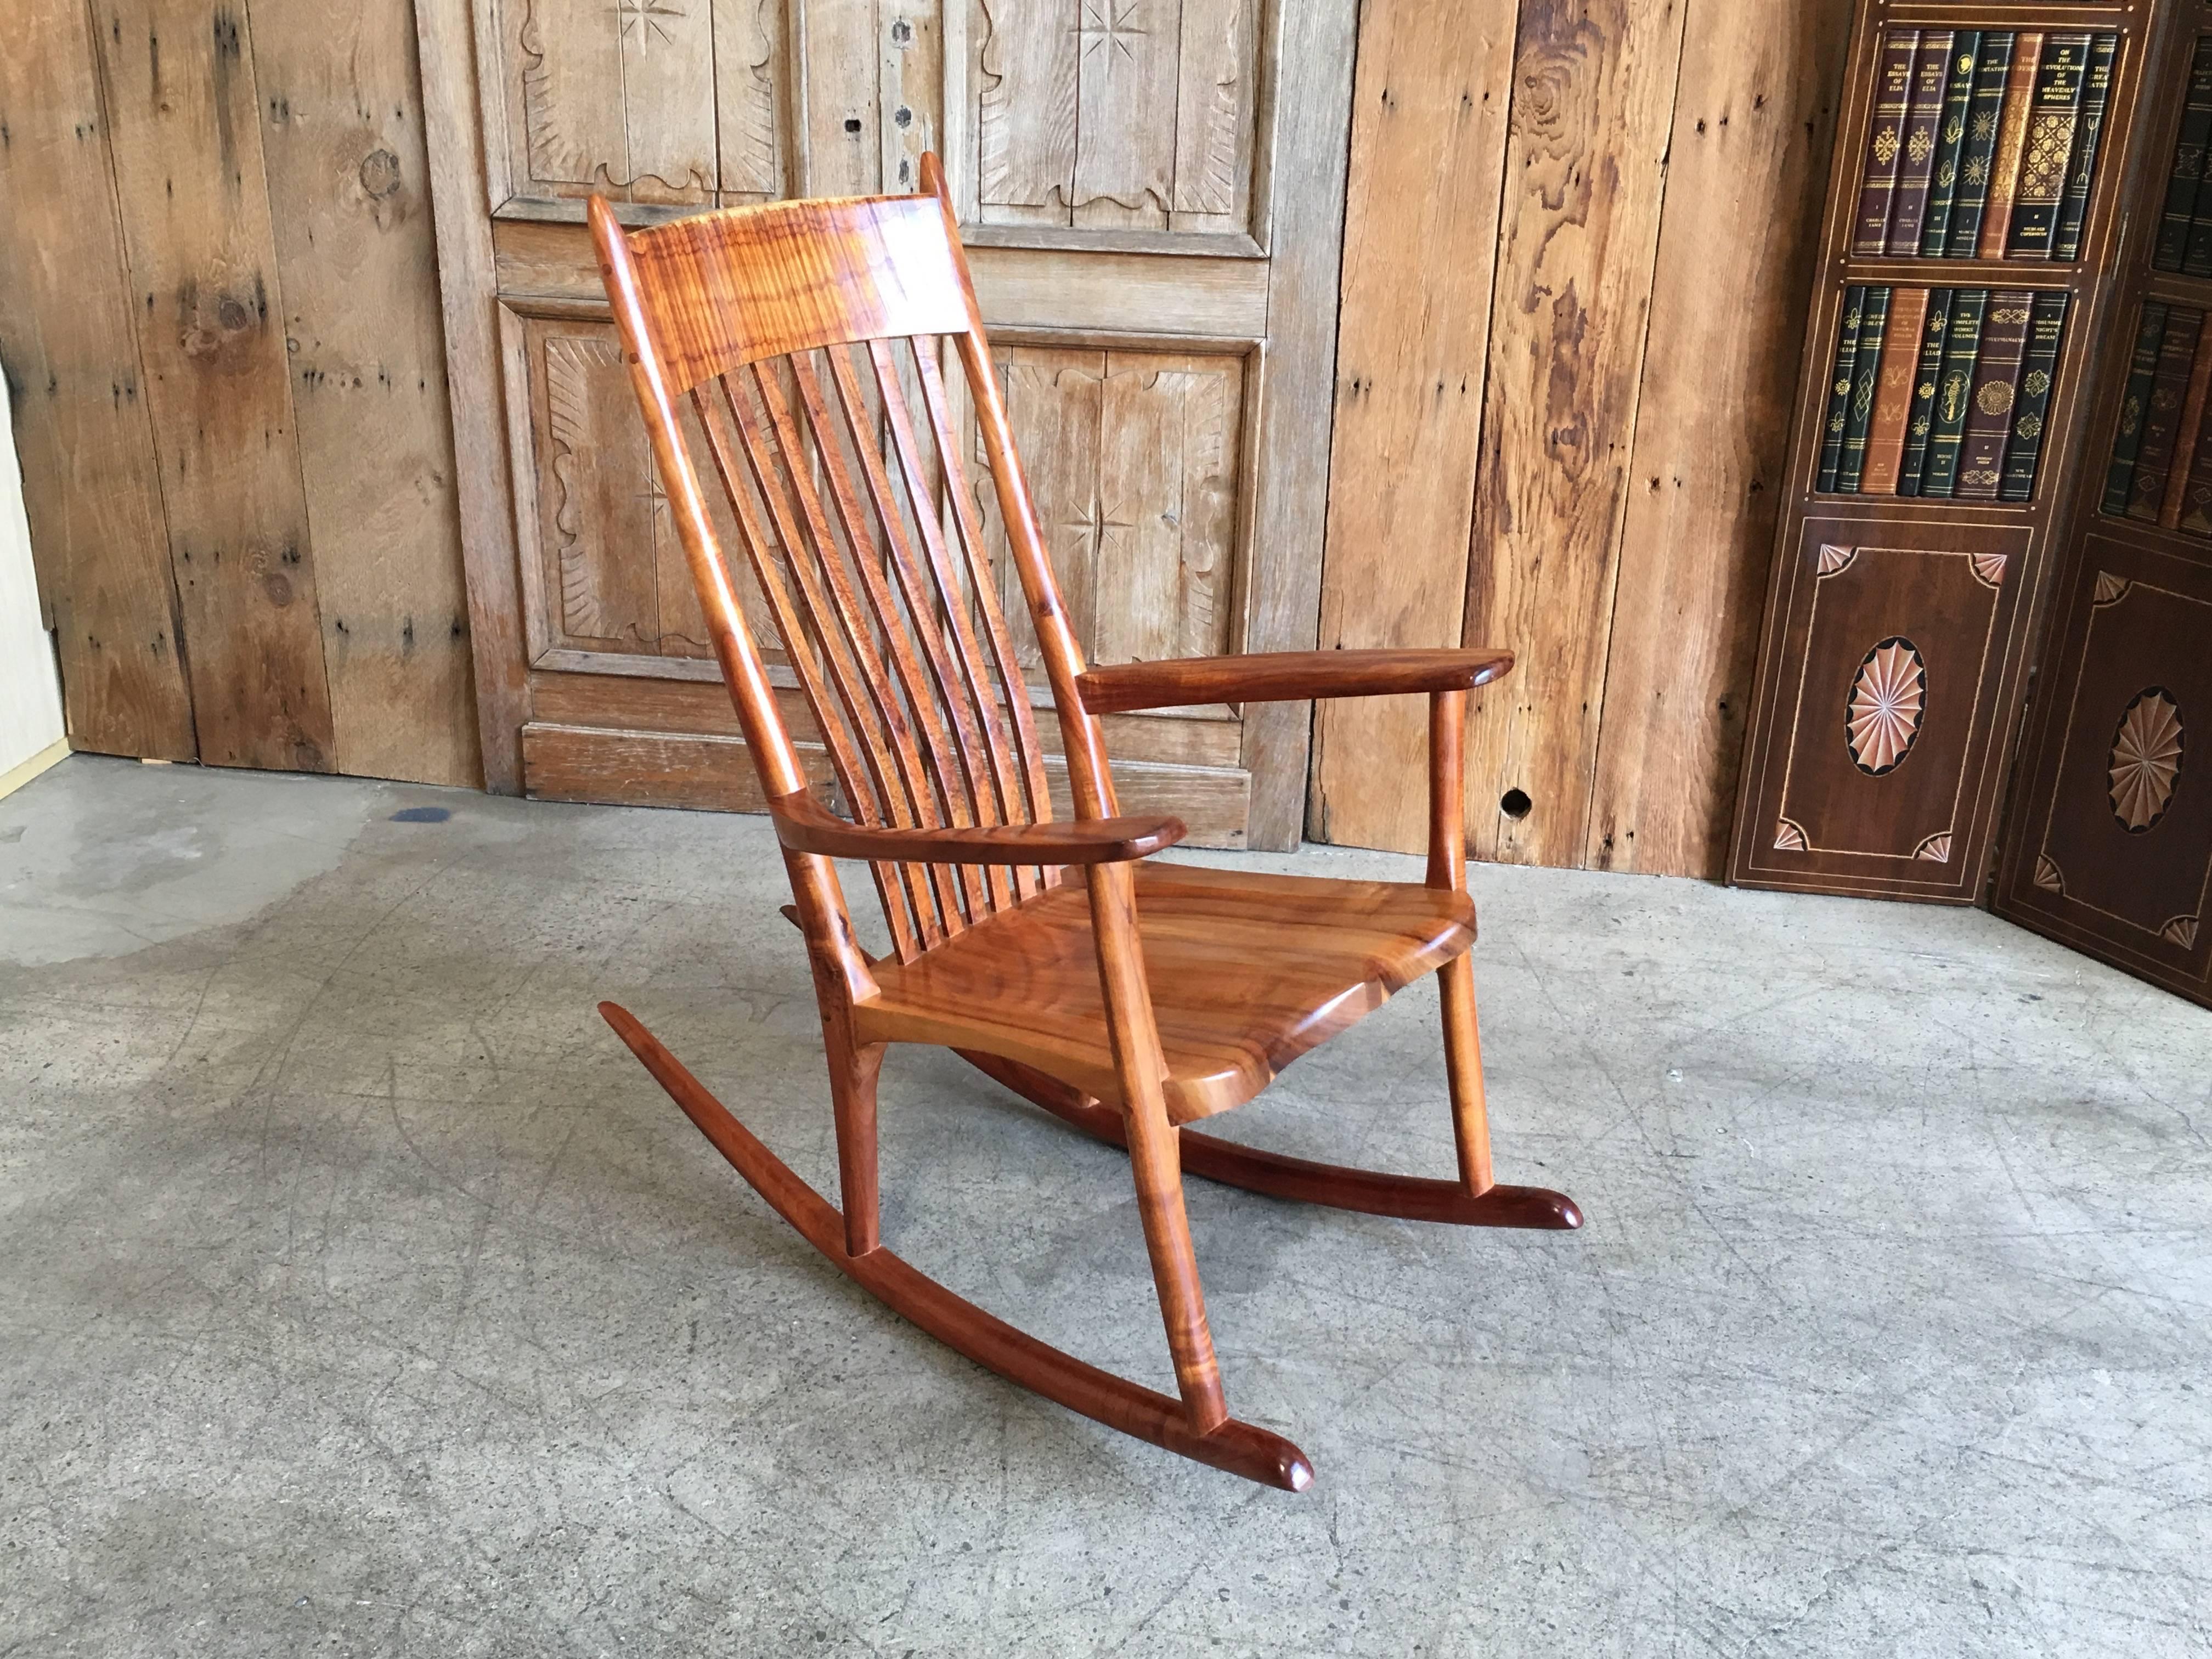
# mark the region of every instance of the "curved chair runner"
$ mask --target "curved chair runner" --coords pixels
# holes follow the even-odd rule
[[[723,1155],[817,1249],[889,1306],[972,1359],[1083,1414],[1210,1465],[1294,1491],[1311,1481],[1310,1463],[1290,1441],[1227,1416],[1182,1200],[1182,1170],[1262,1193],[1373,1213],[1479,1225],[1574,1228],[1581,1215],[1560,1194],[1492,1182],[1469,961],[1475,916],[1463,884],[1461,762],[1466,693],[1509,670],[1510,656],[1491,650],[1299,653],[1085,668],[1048,562],[935,158],[921,196],[793,201],[702,215],[626,235],[599,198],[589,216],[651,439],[721,666],[775,817],[818,995],[839,1145],[842,1210],[797,1178],[623,1008],[600,1005],[611,1026]],[[1049,1112],[1128,1152],[1180,1399],[1138,1386],[1041,1343],[951,1293],[879,1243],[875,1089],[886,1043],[944,1044]],[[1321,880],[1143,862],[1185,833],[1176,818],[1118,817],[1099,717],[1170,706],[1410,693],[1431,697],[1431,849],[1425,884]],[[1439,970],[1459,1178],[1437,1181],[1336,1168],[1245,1148],[1177,1127],[1250,1100],[1285,1066],[1430,969]],[[957,442],[952,391],[964,386],[1060,728],[1073,819],[1054,822],[1039,737]],[[856,941],[833,860],[868,860],[893,945],[874,959]],[[825,763],[857,823],[833,815],[811,792],[805,759]],[[793,744],[782,699],[818,730],[818,754]],[[963,373],[950,389],[939,356],[949,345]]]

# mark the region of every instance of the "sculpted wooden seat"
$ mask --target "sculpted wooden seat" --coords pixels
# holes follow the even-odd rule
[[[817,989],[833,1091],[842,1208],[803,1183],[623,1008],[602,1003],[607,1021],[725,1157],[814,1246],[890,1307],[984,1366],[1105,1424],[1218,1468],[1297,1491],[1312,1479],[1305,1456],[1285,1438],[1228,1417],[1182,1196],[1183,1170],[1267,1194],[1373,1213],[1480,1225],[1579,1226],[1570,1200],[1492,1182],[1469,963],[1475,915],[1464,888],[1460,774],[1466,693],[1510,668],[1508,653],[1482,650],[1286,653],[1085,668],[1059,597],[1013,445],[939,170],[925,157],[923,196],[787,202],[704,215],[627,235],[598,198],[589,216],[657,460],[725,676],[773,813]],[[1127,1150],[1179,1393],[1171,1399],[1050,1348],[949,1292],[883,1247],[878,1231],[876,1087],[886,1044],[942,1044],[1068,1123]],[[1168,706],[1392,694],[1431,697],[1431,851],[1424,884],[1325,880],[1145,862],[1185,834],[1178,819],[1119,816],[1098,717]],[[1439,971],[1457,1176],[1438,1180],[1348,1170],[1256,1151],[1177,1127],[1249,1101],[1288,1064],[1430,970]],[[1073,818],[1055,821],[1030,696],[963,466],[955,392],[967,397],[1061,735]],[[834,860],[866,860],[891,942],[878,958],[856,939]],[[849,818],[813,794],[780,697],[804,708]]]

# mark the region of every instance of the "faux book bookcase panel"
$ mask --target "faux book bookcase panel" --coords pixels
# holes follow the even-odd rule
[[[2100,153],[2120,36],[2111,31],[1896,27],[1880,34],[1874,106],[1864,137],[1850,250],[1856,256],[2074,261],[2078,258]]]
[[[1956,897],[1972,878],[1970,865],[1958,857],[1962,830],[1975,819],[1987,787],[1988,744],[1978,742],[1999,678],[2028,532],[2015,527],[1960,527],[1856,516],[1808,519],[1782,597],[1788,678],[1776,690],[1779,738],[1747,782],[1755,799],[1737,879],[1745,884],[1861,890],[1871,884]]]
[[[2087,537],[2058,619],[2049,679],[2051,740],[2036,746],[2001,887],[2004,914],[2203,1000],[2212,972],[2212,567],[2170,548],[2144,545],[2140,532],[2095,531]]]
[[[2023,502],[2033,500],[2072,296],[2064,290],[1853,286],[1847,289],[1832,371],[1815,489],[1818,492]]]

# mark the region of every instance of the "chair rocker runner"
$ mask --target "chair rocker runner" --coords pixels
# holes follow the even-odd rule
[[[1104,1424],[1217,1468],[1295,1491],[1312,1479],[1297,1446],[1227,1414],[1182,1194],[1182,1170],[1255,1191],[1355,1211],[1462,1224],[1574,1228],[1582,1217],[1562,1194],[1492,1182],[1469,960],[1475,915],[1464,884],[1461,768],[1466,693],[1508,671],[1510,655],[1490,650],[1295,653],[1085,668],[1044,550],[938,163],[925,157],[921,196],[781,202],[698,216],[626,235],[598,197],[589,217],[655,455],[720,661],[779,833],[817,990],[834,1098],[842,1208],[800,1182],[624,1009],[602,1003],[606,1020],[730,1164],[820,1252],[889,1306],[980,1364]],[[878,1223],[876,1087],[885,1044],[943,1044],[1020,1095],[1128,1155],[1180,1397],[1139,1387],[1042,1344],[952,1294],[881,1246]],[[1425,884],[1320,880],[1145,862],[1186,833],[1177,818],[1119,817],[1099,717],[1177,705],[1412,693],[1431,698],[1431,846]],[[1292,1059],[1341,1031],[1431,969],[1439,971],[1458,1178],[1422,1179],[1339,1168],[1245,1148],[1179,1127],[1249,1101]],[[1042,663],[1060,726],[1073,820],[1054,821],[1030,699],[956,437],[957,392],[968,398],[1026,607],[1025,642]],[[868,861],[892,942],[879,959],[856,941],[833,860]],[[811,793],[805,758],[833,773],[851,822]],[[785,726],[786,700],[820,732],[804,756]]]

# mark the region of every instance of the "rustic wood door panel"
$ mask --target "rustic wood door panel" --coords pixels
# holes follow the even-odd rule
[[[2212,889],[2212,793],[2205,767],[2212,737],[2212,567],[2168,534],[2159,547],[2091,531],[2056,623],[2057,648],[2045,656],[2042,737],[2027,759],[1999,894],[2001,913],[2201,999],[2212,1001],[2212,927],[2204,926]]]
[[[580,223],[585,197],[605,192],[631,223],[780,197],[910,191],[923,149],[944,155],[1013,421],[1084,651],[1096,663],[1313,646],[1317,617],[1353,0],[1285,9],[1267,0],[417,0],[432,110],[480,146],[435,179],[465,502],[475,488],[469,555],[489,780],[532,793],[744,809],[757,805],[741,738],[696,696],[718,678]],[[1116,719],[1110,730],[1123,801],[1183,811],[1197,839],[1216,844],[1295,845],[1304,797],[1307,710],[1274,705],[1167,711]],[[987,532],[997,538],[997,502],[979,453],[969,462]],[[775,674],[789,682],[762,605],[747,606]],[[479,78],[453,71],[444,43],[472,44]]]
[[[1857,517],[1808,520],[1799,553],[1786,574],[1784,661],[1790,672],[1772,687],[1776,741],[1761,758],[1757,796],[1739,843],[1735,878],[1745,884],[1917,893],[1969,898],[1972,872],[1954,858],[1955,839],[1984,801],[1993,759],[1986,733],[2030,532],[2015,526],[1934,526],[1923,521]]]

